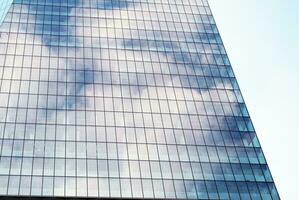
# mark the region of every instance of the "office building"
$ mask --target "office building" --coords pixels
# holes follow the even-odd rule
[[[1,197],[35,197],[102,198],[155,199],[279,199],[274,183],[240,91],[209,6],[206,0],[16,0],[12,3],[1,0],[10,7],[8,14],[1,6],[1,15],[6,15],[0,27],[0,191]]]

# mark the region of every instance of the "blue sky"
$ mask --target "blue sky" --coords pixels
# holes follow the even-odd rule
[[[6,16],[6,12],[7,13],[10,6],[12,2],[12,0],[0,0],[0,25],[4,19],[4,17]]]
[[[210,0],[210,4],[213,13],[229,57],[232,64],[246,102],[258,135],[273,176],[282,199],[290,200],[294,200],[298,199],[299,159],[299,144],[298,146],[299,136],[298,126],[299,118],[299,28],[298,24],[299,14],[298,10],[299,6],[299,0],[287,0],[283,1],[279,0],[248,0],[244,1],[236,0]]]

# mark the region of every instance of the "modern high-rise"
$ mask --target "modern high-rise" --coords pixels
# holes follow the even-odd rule
[[[10,1],[0,0],[0,126],[0,197],[58,197],[81,198],[172,199],[227,199],[278,200],[279,197],[247,110],[209,6],[207,0],[18,0]]]

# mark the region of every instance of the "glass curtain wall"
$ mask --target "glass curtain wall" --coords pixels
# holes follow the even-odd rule
[[[206,0],[15,0],[4,20],[0,30],[0,196],[74,197],[99,197],[181,199],[279,199],[275,186],[247,110],[209,6]]]

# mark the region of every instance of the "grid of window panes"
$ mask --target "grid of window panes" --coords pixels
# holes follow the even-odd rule
[[[278,195],[225,51],[209,7],[207,0],[69,0],[65,1],[49,0],[15,0],[1,27],[0,54],[0,195],[90,197],[160,198],[179,199],[279,199]]]

